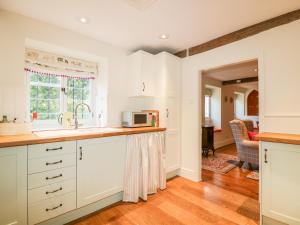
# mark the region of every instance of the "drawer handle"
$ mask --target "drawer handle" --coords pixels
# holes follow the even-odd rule
[[[46,191],[46,194],[50,194],[63,190],[63,188],[61,186],[60,188],[52,191]]]
[[[49,209],[47,208],[46,207],[45,211],[51,211],[63,206],[62,202],[60,205],[59,203],[59,205]]]
[[[46,180],[58,178],[63,176],[64,175],[60,174],[59,175],[51,177],[46,177]]]
[[[63,148],[64,147],[59,147],[57,148],[47,148],[46,151],[53,151],[62,150]]]
[[[57,164],[64,162],[61,160],[58,161],[49,163],[50,162],[46,162],[46,166],[50,165],[54,165]]]
[[[264,154],[264,163],[268,163],[267,156],[267,151],[269,150],[265,149],[264,148],[265,153]]]

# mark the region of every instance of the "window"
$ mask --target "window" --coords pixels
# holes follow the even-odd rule
[[[39,75],[39,74],[32,72],[29,73],[30,85],[30,118],[32,119],[34,111],[39,115],[37,120],[42,121],[56,122],[59,114],[63,112],[72,112],[74,116],[75,106],[79,103],[86,103],[91,106],[92,100],[92,79],[85,79],[67,78],[56,76]],[[86,107],[80,107],[78,111],[78,118],[86,120],[91,120],[91,115]]]
[[[211,96],[207,95],[205,95],[205,118],[210,118],[211,116]]]

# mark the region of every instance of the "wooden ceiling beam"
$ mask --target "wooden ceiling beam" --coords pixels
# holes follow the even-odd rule
[[[232,80],[224,81],[223,80],[222,84],[225,85],[239,84],[244,83],[254,82],[258,81],[258,77],[247,77],[249,78],[244,78]]]
[[[192,47],[188,49],[188,54],[190,56],[211,50],[212,49],[226,45],[243,39],[257,34],[261,32],[266,31],[275,27],[283,25],[300,19],[300,9],[293,11],[264,21],[245,28],[239,30],[225,35],[209,41],[205,43]],[[186,54],[187,55],[182,54],[183,52],[187,53],[187,49],[177,53],[175,53],[175,55],[179,54],[182,58],[188,55]]]

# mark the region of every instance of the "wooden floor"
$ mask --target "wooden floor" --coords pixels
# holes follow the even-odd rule
[[[207,225],[205,224],[218,225],[233,224],[254,225],[259,224],[258,187],[258,182],[244,177],[247,172],[242,169],[236,168],[224,175],[216,174],[212,172],[203,170],[203,182],[193,182],[181,177],[177,177],[167,182],[167,189],[149,197],[148,202],[140,202],[136,204],[128,203],[119,203],[109,208],[105,209],[74,224],[81,225],[100,225],[104,224],[119,225],[184,225]],[[217,150],[218,152],[235,154],[232,146]]]

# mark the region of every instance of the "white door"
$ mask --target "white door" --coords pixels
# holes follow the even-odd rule
[[[17,224],[22,225],[27,224],[27,146],[21,146],[23,147],[0,148],[0,215],[0,225],[13,224]]]
[[[300,150],[300,145],[294,145],[263,142],[261,146],[261,167],[262,173],[261,177],[262,193],[262,214],[266,216],[291,225],[300,225]]]
[[[77,207],[81,207],[97,201],[117,193],[123,190],[123,175],[125,163],[126,145],[126,136],[117,136],[113,137],[101,138],[78,141],[77,146]]]

